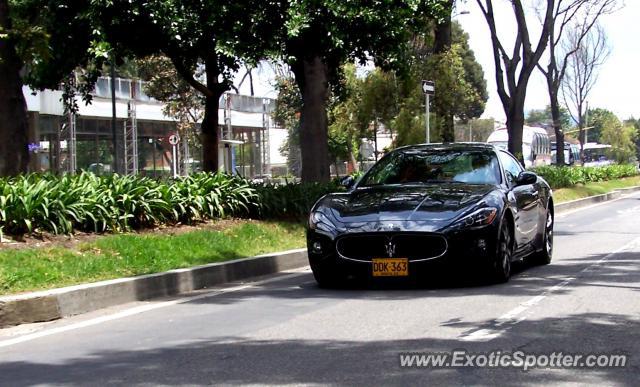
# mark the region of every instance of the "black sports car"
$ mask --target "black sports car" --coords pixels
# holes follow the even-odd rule
[[[347,179],[348,192],[328,194],[317,201],[310,213],[307,235],[308,255],[313,274],[320,286],[332,286],[348,276],[397,277],[413,277],[442,265],[454,268],[479,267],[497,282],[505,282],[510,278],[512,261],[531,256],[544,265],[549,263],[552,255],[554,214],[552,192],[546,181],[532,172],[526,171],[512,155],[489,144],[477,143],[457,143],[408,146],[391,151],[378,162],[355,184],[352,179]]]

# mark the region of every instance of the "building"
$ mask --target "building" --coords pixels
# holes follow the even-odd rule
[[[91,105],[78,100],[78,114],[65,114],[60,90],[33,91],[27,87],[23,88],[29,114],[31,151],[34,152],[30,168],[34,171],[73,172],[84,170],[100,173],[114,171],[125,174],[140,174],[150,176],[168,176],[174,174],[186,174],[199,169],[200,151],[197,142],[181,141],[176,145],[175,154],[169,138],[177,132],[176,122],[163,114],[163,104],[144,94],[143,81],[115,78],[115,111],[116,121],[115,142],[112,123],[111,79],[103,76],[97,80]],[[271,114],[276,102],[271,99],[225,93],[219,102],[220,148],[220,169],[247,177],[270,175],[273,169],[287,165],[278,150],[288,134],[285,129],[274,127]],[[114,161],[114,142],[118,152],[118,159]]]

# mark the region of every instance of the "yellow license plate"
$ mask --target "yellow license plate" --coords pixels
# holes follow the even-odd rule
[[[374,258],[372,261],[373,273],[372,271],[374,277],[382,277],[405,276],[409,276],[408,269],[408,258]]]

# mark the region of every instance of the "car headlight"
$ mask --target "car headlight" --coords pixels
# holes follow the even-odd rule
[[[465,228],[472,228],[470,229],[481,227],[488,225],[492,223],[496,217],[498,210],[494,207],[487,207],[485,208],[481,208],[462,218],[455,223],[455,227],[460,229]]]
[[[316,211],[310,213],[309,220],[309,228],[313,230],[318,228],[323,229],[330,229],[334,227],[330,219],[324,214],[320,212],[314,212]]]

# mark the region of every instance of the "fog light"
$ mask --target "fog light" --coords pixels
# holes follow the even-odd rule
[[[322,246],[320,242],[317,241],[312,243],[312,249],[314,253],[322,253]]]
[[[486,241],[484,239],[481,239],[477,240],[477,246],[481,249],[485,249],[486,247]]]

